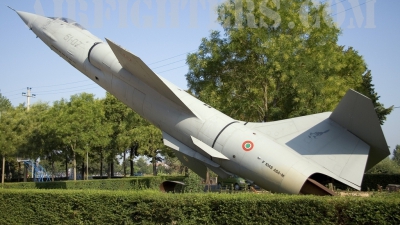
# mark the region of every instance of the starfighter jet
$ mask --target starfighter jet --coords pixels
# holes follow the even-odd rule
[[[202,102],[153,72],[140,58],[109,39],[104,41],[95,36],[75,21],[65,18],[46,17],[26,12],[15,11],[33,33],[45,43],[49,48],[82,73],[131,108],[138,114],[152,123],[162,131],[164,144],[173,149],[176,156],[183,164],[205,179],[207,168],[213,171],[220,177],[225,178],[233,174],[241,177],[267,190],[277,193],[326,195],[334,195],[334,192],[324,186],[324,181],[336,181],[360,191],[364,172],[372,167],[390,154],[388,147],[372,102],[370,99],[353,90],[348,91],[333,112],[327,112],[272,122],[262,123],[239,121],[224,114],[207,104]]]

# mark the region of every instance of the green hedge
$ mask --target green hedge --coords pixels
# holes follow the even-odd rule
[[[396,193],[367,198],[355,197],[326,197],[277,195],[248,193],[232,194],[219,194],[215,193],[201,194],[167,194],[154,191],[132,191],[128,192],[116,191],[74,190],[0,190],[0,224],[400,224],[400,195]]]
[[[86,189],[109,190],[130,190],[157,189],[162,181],[168,180],[183,181],[184,176],[158,176],[156,177],[138,177],[132,178],[110,179],[106,179],[83,181],[68,181],[46,182],[31,182],[9,183],[4,183],[4,188],[11,189]],[[381,185],[384,189],[389,184],[400,184],[400,174],[365,174],[363,179],[362,186],[362,191],[373,190],[371,189],[377,190],[377,184]]]
[[[363,179],[362,186],[362,191],[373,190],[371,189],[377,190],[377,185],[379,184],[384,189],[389,184],[400,184],[400,174],[365,174]]]
[[[4,186],[5,189],[69,189],[76,190],[83,189],[106,190],[136,190],[153,189],[158,190],[160,185],[162,181],[168,180],[183,181],[184,176],[158,176],[154,177],[141,177],[131,178],[115,179],[93,180],[66,181],[48,182],[31,182],[9,183],[5,183]]]

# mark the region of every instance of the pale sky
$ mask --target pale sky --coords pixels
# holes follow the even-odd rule
[[[62,98],[68,99],[73,94],[84,92],[93,93],[100,98],[105,96],[105,91],[83,75],[54,53],[31,32],[15,12],[6,7],[8,5],[18,10],[49,16],[73,18],[95,35],[103,39],[107,37],[141,58],[157,73],[183,89],[187,88],[185,76],[188,70],[185,60],[187,52],[193,52],[198,48],[202,38],[209,36],[211,30],[222,30],[216,22],[215,5],[223,1],[211,0],[139,0],[134,1],[122,0],[3,0],[0,9],[1,53],[0,58],[0,92],[12,101],[14,106],[27,101],[21,94],[30,86],[35,97],[31,102],[43,101],[51,103]],[[362,55],[372,72],[376,92],[381,96],[380,101],[386,106],[400,106],[400,93],[397,89],[400,84],[400,41],[400,0],[331,0],[332,14],[343,32],[339,40],[340,45],[351,46]],[[382,128],[391,151],[400,143],[400,107],[391,112]]]

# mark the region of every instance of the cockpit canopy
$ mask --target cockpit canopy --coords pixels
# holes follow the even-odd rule
[[[56,20],[60,20],[72,25],[73,25],[81,29],[85,30],[85,28],[81,25],[75,21],[71,19],[62,17],[48,17],[51,19]]]

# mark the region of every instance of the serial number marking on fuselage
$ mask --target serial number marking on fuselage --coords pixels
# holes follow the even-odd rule
[[[83,44],[84,43],[78,40],[79,39],[74,38],[74,36],[70,34],[67,34],[64,38],[65,41],[70,44],[74,46],[74,47],[78,47],[78,46]]]
[[[285,175],[282,173],[277,169],[275,168],[274,170],[274,167],[268,163],[264,162],[266,161],[264,160],[261,162],[267,167],[277,174],[278,175],[282,177],[282,179]]]

